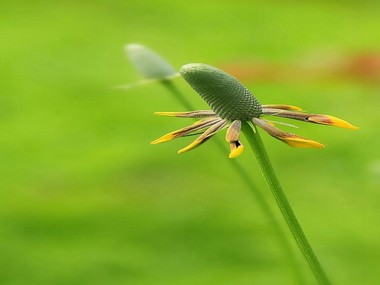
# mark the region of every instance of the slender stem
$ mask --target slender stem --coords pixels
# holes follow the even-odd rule
[[[226,158],[231,166],[237,174],[250,190],[255,197],[256,200],[261,207],[261,209],[266,216],[271,221],[275,231],[276,235],[282,243],[284,251],[285,251],[290,263],[291,263],[294,273],[296,279],[298,284],[305,284],[305,280],[296,260],[296,258],[289,242],[286,235],[267,202],[252,179],[252,175],[248,174],[248,173],[241,165],[237,160],[233,159],[229,159],[226,155],[226,149],[223,144],[219,139],[214,139],[215,143],[218,148],[223,154]],[[190,102],[186,99],[177,87],[170,81],[163,81],[164,85],[186,109],[190,110],[194,109]]]
[[[283,216],[290,229],[291,232],[300,250],[308,263],[318,282],[322,285],[326,285],[331,284],[310,245],[290,205],[275,173],[259,134],[257,130],[253,130],[251,126],[245,121],[242,126],[242,130],[246,136],[259,164],[263,174]]]
[[[195,109],[192,107],[192,105],[186,98],[170,80],[165,80],[161,82],[174,96],[187,110],[191,110]]]

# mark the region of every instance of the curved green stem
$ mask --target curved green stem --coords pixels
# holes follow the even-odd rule
[[[290,263],[291,263],[294,273],[296,279],[298,284],[305,284],[304,278],[296,260],[296,258],[289,242],[286,235],[281,226],[278,222],[269,205],[262,194],[258,190],[258,188],[253,181],[251,176],[241,165],[238,161],[234,159],[230,159],[225,155],[226,149],[223,144],[217,137],[214,141],[217,146],[226,158],[231,166],[241,179],[251,191],[259,205],[260,205],[263,212],[272,223],[275,231],[276,235],[282,243],[284,251],[285,251]],[[191,104],[171,81],[161,81],[164,85],[185,108],[189,110],[195,110]]]
[[[242,125],[242,130],[247,138],[251,147],[252,148],[264,176],[280,210],[300,250],[308,263],[318,282],[322,285],[326,285],[331,284],[310,245],[293,211],[290,205],[275,173],[259,134],[257,130],[253,130],[251,126],[245,121]]]
[[[192,107],[192,105],[186,98],[170,80],[163,80],[162,83],[174,96],[187,110],[191,110],[195,109]]]

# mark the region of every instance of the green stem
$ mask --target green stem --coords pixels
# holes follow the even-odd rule
[[[276,235],[283,244],[283,248],[292,266],[294,273],[296,279],[298,284],[305,284],[305,281],[301,271],[300,270],[293,251],[284,231],[281,226],[277,221],[269,205],[262,194],[258,190],[258,188],[253,181],[251,175],[239,164],[237,160],[233,159],[229,159],[226,155],[226,149],[221,141],[215,138],[215,143],[220,151],[221,151],[228,161],[231,166],[238,175],[255,196],[255,199],[261,207],[261,209],[268,219],[272,222]],[[194,110],[192,105],[171,81],[162,81],[164,85],[185,108],[189,110]]]
[[[257,130],[253,130],[251,126],[245,121],[242,126],[242,130],[247,138],[251,147],[252,148],[264,176],[280,210],[299,248],[319,283],[325,285],[331,284],[310,245],[293,211],[290,205],[275,173],[259,134]]]
[[[192,105],[186,98],[170,80],[163,80],[162,83],[174,96],[187,110],[191,110],[195,109],[192,107]]]

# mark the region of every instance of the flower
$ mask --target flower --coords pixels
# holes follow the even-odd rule
[[[124,48],[127,56],[134,68],[135,68],[142,78],[142,79],[134,83],[118,86],[117,87],[127,90],[135,87],[158,82],[162,83],[167,86],[170,81],[171,80],[179,76],[179,74],[170,63],[169,63],[159,55],[150,49],[140,44],[133,43],[131,44],[127,44]]]
[[[300,107],[288,105],[261,105],[257,99],[252,93],[235,78],[219,69],[205,64],[195,63],[183,66],[180,71],[181,75],[190,85],[208,104],[212,110],[205,110],[185,112],[156,112],[155,114],[160,115],[187,118],[195,118],[200,120],[187,127],[171,132],[151,142],[153,144],[162,143],[177,138],[202,133],[196,140],[184,148],[178,151],[178,153],[186,152],[199,146],[205,142],[218,132],[228,127],[226,134],[226,140],[230,145],[230,152],[229,157],[234,158],[241,154],[244,148],[239,139],[242,122],[249,122],[263,129],[270,135],[293,147],[308,148],[322,148],[325,146],[318,142],[301,137],[294,134],[282,131],[275,126],[275,122],[266,119],[267,116],[274,116],[292,119],[319,124],[340,127],[350,129],[356,129],[358,128],[345,121],[335,117],[327,115],[304,113]]]
[[[132,64],[145,80],[165,80],[170,79],[177,76],[177,71],[169,63],[156,53],[148,48],[142,45],[138,44],[129,44],[124,47],[127,55]]]

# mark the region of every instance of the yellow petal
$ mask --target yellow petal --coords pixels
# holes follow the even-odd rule
[[[244,150],[244,146],[239,143],[241,142],[234,142],[230,144],[231,148],[230,155],[229,153],[229,158],[234,158],[240,155]]]
[[[305,148],[322,148],[325,146],[324,145],[318,142],[304,138],[301,137],[291,133],[288,133],[284,132],[277,128],[271,125],[267,122],[264,120],[258,118],[254,118],[253,120],[252,118],[253,123],[264,129],[267,133],[276,138],[282,141],[292,147]]]
[[[306,139],[295,135],[292,135],[288,137],[276,137],[285,143],[292,147],[303,148],[324,148],[324,145],[318,142],[311,140]]]
[[[201,140],[197,139],[187,146],[186,147],[179,150],[178,153],[179,154],[189,151],[197,147],[202,144],[202,143],[206,141],[205,140]]]
[[[151,142],[151,144],[157,144],[161,143],[166,142],[173,139],[177,137],[176,135],[177,131],[173,132],[172,132],[165,135]]]
[[[182,114],[183,113],[185,112],[154,112],[155,115],[166,116],[175,117]]]
[[[205,142],[218,132],[218,131],[222,129],[226,126],[227,122],[228,121],[222,120],[221,119],[215,123],[201,135],[194,141],[190,144],[184,148],[178,151],[179,154],[186,152],[195,148],[199,146]]]
[[[193,118],[200,118],[217,116],[216,113],[210,110],[200,110],[198,111],[180,112],[155,112],[154,114],[156,115],[174,117]]]
[[[343,120],[336,117],[331,116],[327,115],[313,115],[308,117],[308,121],[320,124],[328,125],[355,130],[359,128],[357,127],[352,125],[346,121]]]
[[[287,110],[302,111],[303,109],[299,107],[291,105],[274,104],[269,104],[271,105],[262,105],[263,108],[270,108],[274,109]]]
[[[199,121],[198,121],[187,127],[182,128],[171,132],[151,142],[151,144],[157,144],[169,141],[175,138],[181,137],[203,129],[218,123],[222,120],[221,119],[215,118],[210,118]]]

